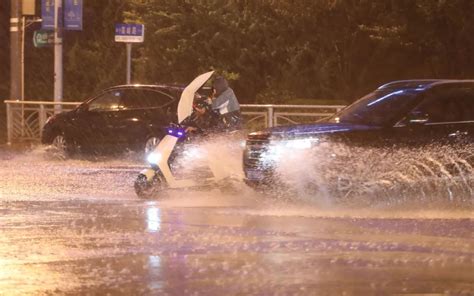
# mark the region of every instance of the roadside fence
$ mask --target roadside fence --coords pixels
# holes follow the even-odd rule
[[[5,100],[7,117],[7,140],[9,144],[25,141],[39,141],[41,138],[42,129],[48,118],[58,112],[72,110],[82,102],[65,102],[59,103],[48,101],[27,101]],[[308,123],[328,116],[335,113],[345,107],[341,105],[283,105],[261,104],[241,104],[241,110],[245,120],[246,127],[250,130],[254,130],[281,125],[299,123]]]

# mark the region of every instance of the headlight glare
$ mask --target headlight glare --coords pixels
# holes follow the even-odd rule
[[[157,165],[161,160],[162,156],[161,154],[156,152],[151,152],[147,157],[147,161],[151,164]]]
[[[286,148],[299,149],[308,149],[312,147],[312,141],[309,139],[299,139],[295,140],[290,140],[285,142],[285,146]]]

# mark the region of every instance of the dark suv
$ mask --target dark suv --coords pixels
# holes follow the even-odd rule
[[[474,143],[474,80],[410,80],[387,83],[330,117],[313,124],[282,126],[251,133],[248,136],[244,153],[243,162],[246,183],[254,187],[277,182],[280,177],[276,172],[277,163],[289,162],[290,154],[294,155],[323,146],[322,143],[340,143],[353,150],[359,147],[400,148],[426,147],[426,145],[442,145],[447,144],[449,148],[454,144]],[[331,157],[332,153],[328,153],[320,157],[321,161]],[[302,167],[304,159],[300,159],[300,163],[292,164]],[[371,154],[367,156],[366,163],[370,163]],[[303,177],[306,173],[302,170],[299,175]],[[345,165],[351,165],[348,160]]]
[[[42,143],[51,145],[58,151],[66,155],[79,151],[89,152],[94,151],[105,152],[127,150],[145,151],[155,146],[164,135],[166,126],[175,119],[177,106],[183,87],[155,85],[124,85],[106,89],[97,95],[87,100],[72,111],[60,113],[49,118],[44,126],[42,134]]]

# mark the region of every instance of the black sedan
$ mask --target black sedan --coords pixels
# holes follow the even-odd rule
[[[60,113],[49,118],[44,126],[42,134],[42,143],[52,146],[59,155],[67,156],[77,152],[105,152],[129,150],[146,151],[153,148],[165,134],[165,127],[175,120],[177,106],[183,87],[156,85],[125,85],[109,88],[87,100],[72,111]]]
[[[243,160],[243,164],[246,183],[256,188],[264,188],[269,184],[277,184],[282,181],[277,165],[287,162],[293,162],[293,167],[299,167],[299,176],[303,177],[308,174],[302,168],[306,159],[295,160],[293,156],[309,150],[313,151],[329,143],[342,143],[348,150],[357,151],[359,147],[398,150],[415,148],[419,149],[431,145],[448,147],[461,146],[474,142],[474,80],[409,80],[389,83],[384,85],[350,105],[335,115],[313,124],[284,126],[268,129],[248,134]],[[320,157],[319,162],[324,161],[332,155],[331,150]],[[355,158],[368,157],[362,161],[370,163],[371,154],[363,156],[359,154]],[[352,162],[343,159],[344,166],[349,167]]]

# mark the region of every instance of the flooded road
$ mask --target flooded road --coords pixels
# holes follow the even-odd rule
[[[456,295],[474,295],[474,217],[471,204],[442,204],[430,205],[423,202],[388,204],[359,207],[350,204],[310,201],[293,196],[285,198],[259,195],[242,185],[230,193],[212,189],[199,191],[193,190],[172,192],[163,200],[139,200],[133,192],[133,180],[144,164],[134,156],[123,159],[79,160],[58,161],[45,159],[41,150],[24,153],[0,151],[0,295],[53,294],[180,295],[355,295],[421,293]]]

